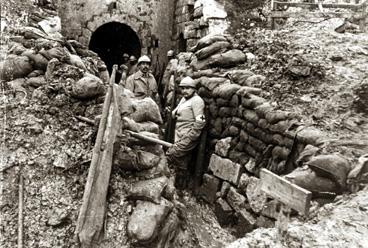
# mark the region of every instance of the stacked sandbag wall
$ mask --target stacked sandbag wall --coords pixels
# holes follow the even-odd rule
[[[277,216],[278,206],[275,201],[270,201],[265,194],[261,192],[259,175],[260,169],[265,168],[279,175],[286,175],[287,179],[313,192],[314,196],[326,193],[335,195],[340,193],[346,189],[346,177],[350,169],[350,162],[338,154],[330,154],[321,148],[324,136],[322,132],[311,126],[305,126],[300,122],[301,118],[296,114],[281,110],[276,103],[272,103],[267,100],[269,94],[258,87],[266,77],[260,75],[256,75],[249,70],[245,69],[246,55],[241,51],[232,48],[230,39],[222,36],[208,36],[201,39],[192,49],[193,53],[187,73],[194,78],[198,86],[198,92],[207,105],[208,137],[207,141],[212,152],[207,171],[204,175],[200,193],[207,202],[215,204],[215,210],[220,223],[224,225],[236,223],[239,236],[257,227],[265,227],[272,226]]]

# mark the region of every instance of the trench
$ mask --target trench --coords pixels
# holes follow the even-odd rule
[[[98,27],[93,33],[91,37],[89,45],[89,49],[97,53],[100,57],[105,63],[110,74],[111,74],[112,70],[112,66],[115,64],[120,65],[124,63],[123,58],[123,54],[126,53],[130,56],[133,55],[138,59],[141,54],[141,43],[139,38],[136,32],[129,26],[125,24],[117,22],[109,22]],[[121,75],[118,72],[116,79],[116,81],[120,80]]]

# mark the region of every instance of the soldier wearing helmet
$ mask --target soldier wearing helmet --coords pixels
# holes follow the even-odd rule
[[[128,77],[125,86],[125,88],[133,92],[136,97],[142,99],[146,97],[150,97],[160,106],[159,98],[158,93],[157,83],[154,77],[150,72],[151,61],[149,57],[143,54],[138,60],[138,71]]]
[[[174,87],[174,73],[177,69],[178,65],[178,59],[175,58],[173,50],[169,50],[167,53],[168,61],[168,63],[164,72],[163,77],[161,82],[162,96],[164,105],[170,105],[171,93],[173,91]]]
[[[138,69],[137,66],[137,60],[135,56],[133,54],[131,57],[130,55],[129,62],[128,76],[129,76],[135,73],[135,71],[136,73]]]
[[[179,189],[183,189],[187,187],[189,176],[188,166],[191,159],[191,151],[197,146],[202,130],[205,125],[205,116],[204,114],[205,104],[203,100],[196,92],[196,82],[190,77],[184,77],[179,84],[183,96],[178,105],[172,112],[172,117],[176,119],[175,134],[174,145],[168,149],[166,153],[169,162],[175,166],[177,172],[175,180],[175,186]]]

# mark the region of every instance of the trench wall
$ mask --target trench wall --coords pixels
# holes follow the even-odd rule
[[[231,74],[240,70],[229,71],[225,74],[220,70],[209,69],[193,72],[191,76],[199,83],[199,95],[206,101],[208,119],[207,136],[209,158],[207,170],[203,177],[203,182],[199,193],[202,198],[215,206],[215,210],[220,224],[225,225],[232,223],[237,223],[237,230],[239,237],[257,227],[273,227],[279,208],[276,201],[270,201],[265,194],[261,192],[259,174],[260,168],[266,168],[277,174],[287,174],[299,166],[297,160],[307,145],[317,146],[321,144],[322,132],[312,127],[302,126],[299,122],[299,117],[295,114],[281,110],[266,100],[267,93],[256,87],[248,86],[258,84],[265,78],[261,75],[254,75],[251,71],[241,70],[242,78],[242,85],[235,83],[229,79]]]

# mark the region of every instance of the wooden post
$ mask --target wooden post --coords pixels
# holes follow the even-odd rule
[[[22,172],[22,170],[20,170],[19,180],[19,184],[18,201],[19,199],[18,212],[18,248],[23,248],[23,207],[24,186],[24,182]]]

